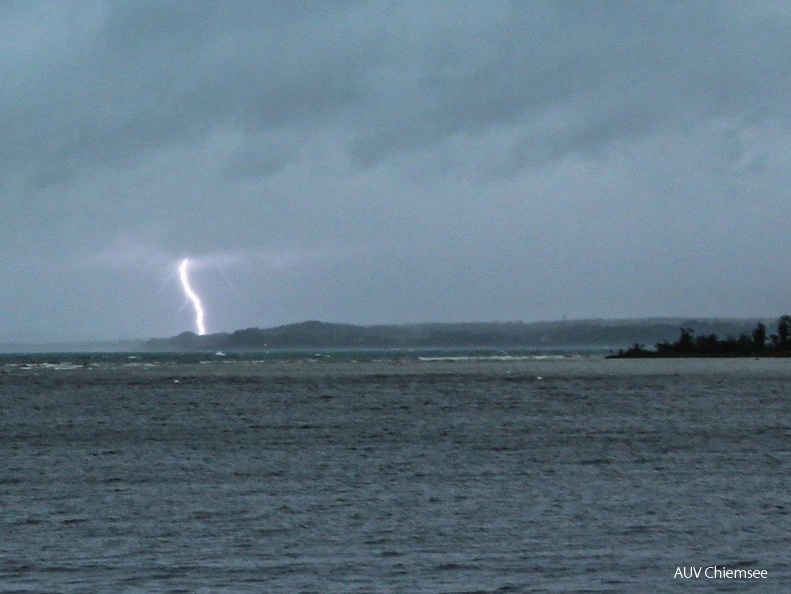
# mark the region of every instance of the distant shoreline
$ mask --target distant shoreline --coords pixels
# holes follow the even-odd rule
[[[608,357],[629,359],[640,358],[698,358],[702,357],[727,358],[754,358],[758,357],[781,358],[791,357],[791,316],[783,315],[776,320],[776,333],[769,334],[766,324],[760,322],[748,333],[742,332],[737,336],[731,335],[721,338],[715,333],[697,333],[692,327],[682,325],[678,339],[673,342],[666,340],[656,343],[655,350],[647,350],[643,344],[635,342],[633,346]]]
[[[720,354],[712,353],[661,354],[659,354],[654,351],[644,351],[645,354],[634,354],[624,350],[623,352],[607,355],[605,359],[687,359],[694,358],[701,359],[705,358],[726,359],[755,358],[787,358],[791,357],[791,352],[768,352],[724,353]]]
[[[722,321],[714,320],[646,319],[642,320],[591,320],[540,322],[437,323],[365,326],[309,321],[266,329],[254,328],[200,336],[192,332],[185,332],[175,337],[148,340],[144,347],[153,351],[168,350],[175,351],[216,350],[224,351],[258,349],[311,348],[499,348],[567,348],[571,347],[611,349],[618,345],[662,340],[676,333],[680,324],[686,323],[700,325],[713,331],[742,332],[753,322],[741,320]]]
[[[170,352],[233,351],[316,348],[370,349],[409,348],[488,348],[510,349],[595,348],[614,352],[625,345],[640,345],[660,343],[677,334],[680,327],[695,327],[701,335],[737,336],[750,331],[756,319],[690,318],[654,318],[629,319],[590,319],[526,322],[452,322],[376,325],[358,325],[310,321],[269,328],[250,328],[201,336],[191,332],[184,332],[176,336],[143,340],[124,340],[29,343],[17,341],[0,344],[0,352],[8,353],[97,352]]]

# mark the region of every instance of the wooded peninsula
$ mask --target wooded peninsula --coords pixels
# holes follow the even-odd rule
[[[656,343],[655,350],[646,349],[645,345],[637,343],[625,350],[621,350],[607,358],[646,358],[669,357],[791,357],[791,316],[783,315],[777,320],[776,333],[768,335],[766,324],[759,322],[750,334],[742,333],[737,337],[731,336],[720,338],[714,333],[697,335],[691,327],[681,327],[678,339],[673,342],[667,340]]]

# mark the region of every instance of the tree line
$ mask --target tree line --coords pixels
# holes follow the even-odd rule
[[[759,322],[750,334],[743,333],[736,337],[719,338],[715,333],[696,336],[693,328],[681,327],[679,337],[673,343],[668,340],[657,343],[654,351],[646,349],[644,345],[636,343],[626,350],[621,349],[615,357],[671,357],[704,356],[791,356],[791,316],[783,315],[777,321],[776,332],[769,335],[765,324]]]

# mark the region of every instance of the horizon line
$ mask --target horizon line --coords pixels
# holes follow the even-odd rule
[[[0,340],[0,352],[6,352],[7,347],[34,347],[38,349],[49,347],[62,347],[82,345],[138,344],[153,340],[165,340],[186,334],[193,334],[198,337],[211,337],[250,329],[269,330],[309,323],[358,327],[398,327],[440,325],[517,324],[530,325],[601,322],[621,323],[625,322],[672,321],[692,322],[696,321],[709,322],[744,322],[774,320],[780,315],[745,317],[709,316],[654,315],[650,316],[617,318],[599,317],[551,319],[526,321],[522,320],[456,321],[441,321],[365,323],[333,322],[309,319],[270,326],[250,326],[233,330],[213,332],[202,335],[190,330],[186,330],[175,335],[164,337],[132,338],[106,338],[27,340]]]

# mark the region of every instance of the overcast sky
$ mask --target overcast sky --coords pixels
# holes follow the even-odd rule
[[[178,280],[177,263],[189,256],[192,287],[203,298],[208,332],[272,326],[311,319],[364,324],[433,321],[499,321],[672,315],[753,317],[791,313],[791,29],[791,6],[778,2],[478,2],[120,1],[16,1],[0,2],[0,275],[0,341],[167,337],[196,327]]]

